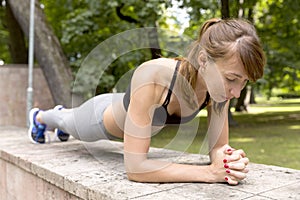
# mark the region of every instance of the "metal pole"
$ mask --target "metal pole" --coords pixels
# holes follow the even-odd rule
[[[27,110],[26,114],[27,118],[26,118],[28,128],[29,126],[29,113],[32,108],[33,100],[33,74],[34,56],[34,16],[35,0],[31,0],[30,3],[30,14],[29,33],[29,50],[28,55],[29,53],[28,60],[28,79],[27,98]]]

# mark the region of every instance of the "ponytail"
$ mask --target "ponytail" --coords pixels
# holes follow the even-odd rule
[[[197,78],[198,71],[200,66],[199,67],[198,59],[199,53],[202,49],[200,45],[199,45],[202,38],[202,35],[213,25],[221,21],[221,19],[216,18],[212,18],[214,19],[207,20],[202,26],[199,33],[198,40],[196,41],[190,46],[189,53],[186,59],[182,59],[182,63],[179,72],[184,78],[185,76],[185,80],[180,80],[180,84],[183,92],[184,93],[183,98],[190,104],[191,108],[194,108],[199,107],[197,100],[197,99],[193,98],[194,90],[196,86]]]

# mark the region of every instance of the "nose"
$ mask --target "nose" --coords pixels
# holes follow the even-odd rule
[[[236,98],[239,98],[240,96],[240,92],[242,91],[237,88],[231,88],[230,90],[230,94]]]

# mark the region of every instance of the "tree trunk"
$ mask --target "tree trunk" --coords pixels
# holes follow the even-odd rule
[[[155,59],[161,57],[162,51],[161,53],[160,45],[158,39],[158,34],[156,26],[154,26],[156,27],[152,29],[148,32],[149,42],[150,48],[152,56],[152,59]]]
[[[43,12],[39,5],[39,1],[36,0],[35,9],[35,25],[34,29],[35,35],[35,44],[34,49],[37,61],[42,69],[49,86],[51,92],[54,100],[55,104],[62,104],[67,107],[71,106],[71,88],[72,76],[69,64],[63,52],[59,42],[57,38],[54,34],[52,30],[47,23]],[[29,34],[29,26],[30,0],[14,1],[16,0],[8,0],[7,2],[11,8],[14,15],[21,27],[27,38]]]
[[[255,97],[255,93],[253,85],[251,88],[250,99],[249,105],[250,104],[256,104]]]
[[[228,0],[221,0],[221,11],[222,19],[226,19],[230,17],[229,2]],[[238,124],[233,118],[232,114],[230,109],[232,104],[232,102],[231,100],[228,110],[228,120],[229,126],[237,126]]]
[[[21,28],[13,14],[9,5],[9,4],[6,5],[5,18],[5,26],[6,26],[9,33],[9,40],[8,44],[11,57],[13,63],[16,64],[27,64],[28,62],[28,53],[25,41],[25,38]]]
[[[221,11],[222,19],[226,19],[230,17],[229,5],[229,1],[227,0],[221,0]]]
[[[247,111],[247,105],[245,100],[247,93],[247,87],[245,87],[241,92],[241,94],[239,98],[235,107],[235,111],[239,112],[243,111]],[[245,0],[238,0],[238,6],[239,10],[238,15],[239,18],[243,18],[245,16],[245,12],[243,7],[244,1]],[[250,20],[253,24],[253,14],[251,6],[248,11],[248,15],[247,15],[249,22]],[[255,98],[254,97],[254,90],[251,90],[251,95],[250,99],[251,102],[255,100],[253,99],[251,101],[251,98]]]
[[[237,104],[235,106],[235,111],[238,112],[247,111],[247,104],[246,106],[245,101],[247,94],[247,87],[244,87],[242,91],[241,92],[240,96],[237,101]]]
[[[155,28],[152,29],[148,32],[149,44],[152,57],[152,59],[155,59],[161,57],[162,52],[161,51],[158,39],[157,27],[158,26],[154,25]],[[120,4],[120,5],[116,7],[116,13],[119,18],[128,22],[131,23],[139,24],[141,27],[145,26],[141,22],[129,16],[123,15],[122,11],[121,13],[122,8],[126,5],[123,3]]]

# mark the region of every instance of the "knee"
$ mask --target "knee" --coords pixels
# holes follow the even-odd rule
[[[59,118],[57,122],[57,128],[62,129],[62,130],[66,128],[64,120],[61,118]]]

